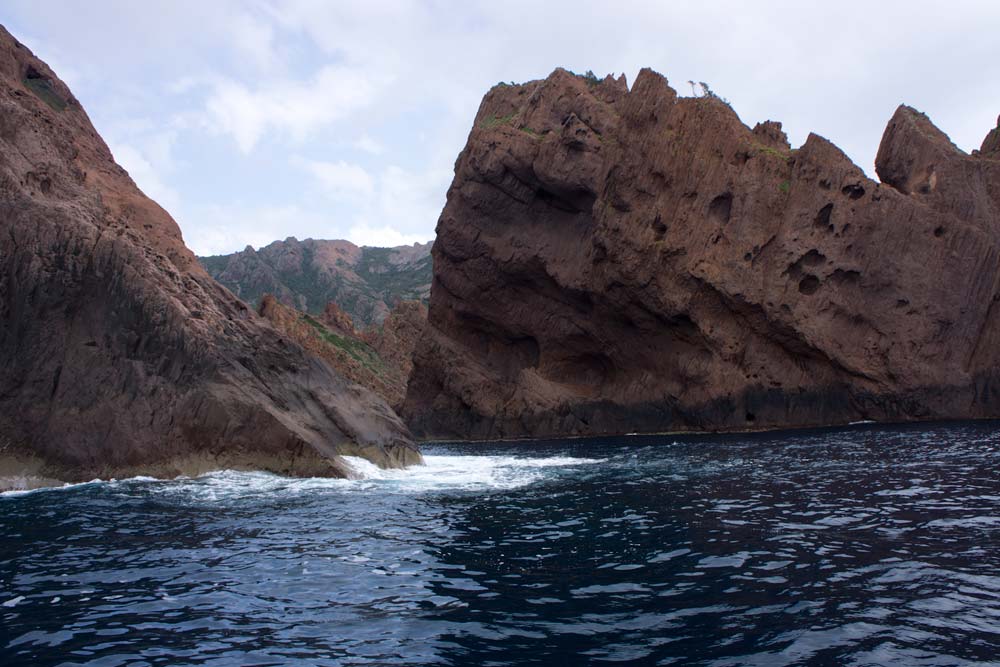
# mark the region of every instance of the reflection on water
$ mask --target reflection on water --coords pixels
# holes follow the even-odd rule
[[[1000,656],[1000,441],[995,423],[886,429],[864,426],[835,431],[702,438],[655,437],[428,447],[426,468],[384,472],[355,459],[364,480],[292,480],[266,474],[222,472],[189,481],[126,480],[7,495],[0,499],[0,665],[421,665],[592,664],[775,665],[986,665]]]

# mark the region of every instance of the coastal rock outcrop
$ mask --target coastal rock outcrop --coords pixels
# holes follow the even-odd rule
[[[385,402],[369,390],[347,381],[326,363],[282,335],[208,275],[182,241],[179,228],[164,210],[141,193],[98,135],[77,99],[46,65],[0,27],[0,476],[72,481],[133,474],[172,475],[224,468],[253,468],[297,475],[347,476],[353,473],[339,455],[357,454],[384,466],[399,466],[421,460],[405,426]]]
[[[833,144],[814,134],[795,150],[775,121],[746,127],[727,103],[713,95],[681,99],[661,75],[646,69],[629,90],[623,78],[594,81],[558,69],[545,80],[493,87],[480,106],[437,227],[428,326],[418,345],[403,414],[417,435],[478,438],[811,426],[870,420],[1000,417],[1000,307],[1000,156],[994,129],[978,152],[966,155],[915,109],[899,107],[885,132],[876,164],[882,183],[870,179]]]

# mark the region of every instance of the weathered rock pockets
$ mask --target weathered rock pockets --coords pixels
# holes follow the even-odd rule
[[[428,329],[418,347],[403,414],[417,435],[480,438],[682,430],[712,430],[824,425],[865,419],[902,420],[999,416],[997,376],[1000,170],[997,129],[971,157],[958,149],[925,116],[906,106],[898,108],[883,137],[876,166],[884,184],[870,180],[832,143],[814,134],[792,151],[778,122],[747,128],[728,105],[715,97],[680,98],[660,74],[643,69],[630,91],[623,78],[592,83],[559,69],[545,80],[491,89],[482,102],[438,223]]]
[[[116,162],[70,91],[47,66],[0,27],[0,425],[8,474],[19,460],[34,474],[70,481],[111,475],[196,473],[221,467],[260,468],[288,474],[341,476],[352,474],[338,454],[358,454],[387,467],[420,461],[406,428],[385,402],[366,389],[346,381],[327,364],[284,336],[208,276],[183,243],[178,226],[163,209],[144,196]]]

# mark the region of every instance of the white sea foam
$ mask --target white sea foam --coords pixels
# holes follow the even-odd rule
[[[305,478],[290,478],[264,472],[249,472],[225,470],[208,473],[199,477],[164,480],[143,476],[119,480],[94,480],[86,483],[4,493],[12,496],[99,484],[126,491],[136,490],[160,496],[207,502],[215,502],[278,494],[295,495],[323,492],[361,492],[371,490],[387,493],[417,493],[441,491],[480,491],[514,489],[538,482],[564,468],[602,463],[607,459],[578,458],[565,456],[535,457],[461,455],[425,455],[424,464],[402,469],[382,469],[360,457],[343,457],[356,474],[357,479]]]
[[[262,472],[218,471],[197,478],[149,486],[155,493],[190,497],[209,502],[273,494],[296,495],[320,492],[360,492],[374,490],[384,493],[418,493],[442,491],[480,491],[512,489],[538,482],[562,468],[600,463],[606,460],[568,457],[544,457],[425,455],[424,464],[402,469],[382,469],[364,458],[349,456],[343,457],[357,475],[357,479],[303,478],[289,478]]]
[[[362,484],[375,482],[389,490],[397,490],[406,492],[444,490],[510,489],[528,485],[544,479],[553,469],[602,463],[607,459],[592,459],[561,456],[544,457],[425,455],[425,464],[404,469],[381,469],[364,459],[356,457],[344,457],[355,471],[360,475]]]
[[[358,479],[302,478],[287,478],[268,473],[223,471],[213,473],[179,484],[166,484],[155,487],[158,492],[169,494],[179,493],[207,501],[234,499],[240,497],[276,494],[296,495],[320,492],[361,492],[375,490],[381,493],[422,493],[444,491],[482,491],[512,489],[539,482],[563,468],[601,463],[606,460],[562,456],[548,457],[425,455],[424,464],[402,469],[383,469],[363,458],[349,456],[343,457],[357,475]]]
[[[106,480],[94,479],[86,482],[70,483],[64,483],[60,485],[49,485],[31,486],[32,478],[16,478],[21,485],[32,487],[30,488],[17,488],[10,490],[0,492],[0,498],[9,498],[44,492],[68,490],[85,486],[104,483]]]
[[[195,478],[178,478],[174,480],[150,480],[142,479],[122,480],[118,485],[142,482],[136,489],[164,498],[210,503],[282,495],[293,495],[314,491],[348,486],[351,482],[347,480],[324,478],[291,478],[265,472],[221,470],[208,473]]]

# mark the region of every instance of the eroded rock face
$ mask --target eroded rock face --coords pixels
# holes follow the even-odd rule
[[[414,351],[424,334],[427,325],[428,309],[421,301],[401,301],[390,313],[380,326],[369,329],[362,334],[363,339],[375,349],[384,365],[386,377],[390,379],[393,393],[385,397],[397,411],[402,407],[406,392],[408,380],[412,372]]]
[[[402,302],[389,315],[380,326],[358,333],[348,316],[334,303],[329,303],[322,317],[317,318],[284,305],[271,295],[264,295],[258,312],[285,335],[326,361],[346,378],[371,390],[381,397],[394,409],[398,409],[403,401],[410,372],[414,348],[426,322],[426,307],[418,302]]]
[[[386,403],[371,392],[344,379],[327,364],[284,337],[207,274],[184,244],[178,227],[164,210],[142,194],[114,159],[70,91],[47,66],[0,27],[0,456],[5,477],[20,465],[34,477],[73,480],[133,474],[192,474],[225,467],[266,469],[289,474],[343,476],[351,473],[338,454],[359,454],[387,467],[420,460],[404,425]]]
[[[595,85],[559,69],[545,80],[491,89],[481,104],[438,224],[428,328],[418,346],[403,415],[418,435],[473,438],[808,426],[856,421],[999,416],[997,357],[1000,353],[998,169],[994,130],[978,155],[965,155],[922,115],[904,106],[896,112],[879,150],[878,171],[888,186],[870,180],[834,145],[815,134],[793,151],[777,122],[748,129],[725,103],[712,97],[680,98],[661,75],[643,69],[631,90],[611,77]]]

